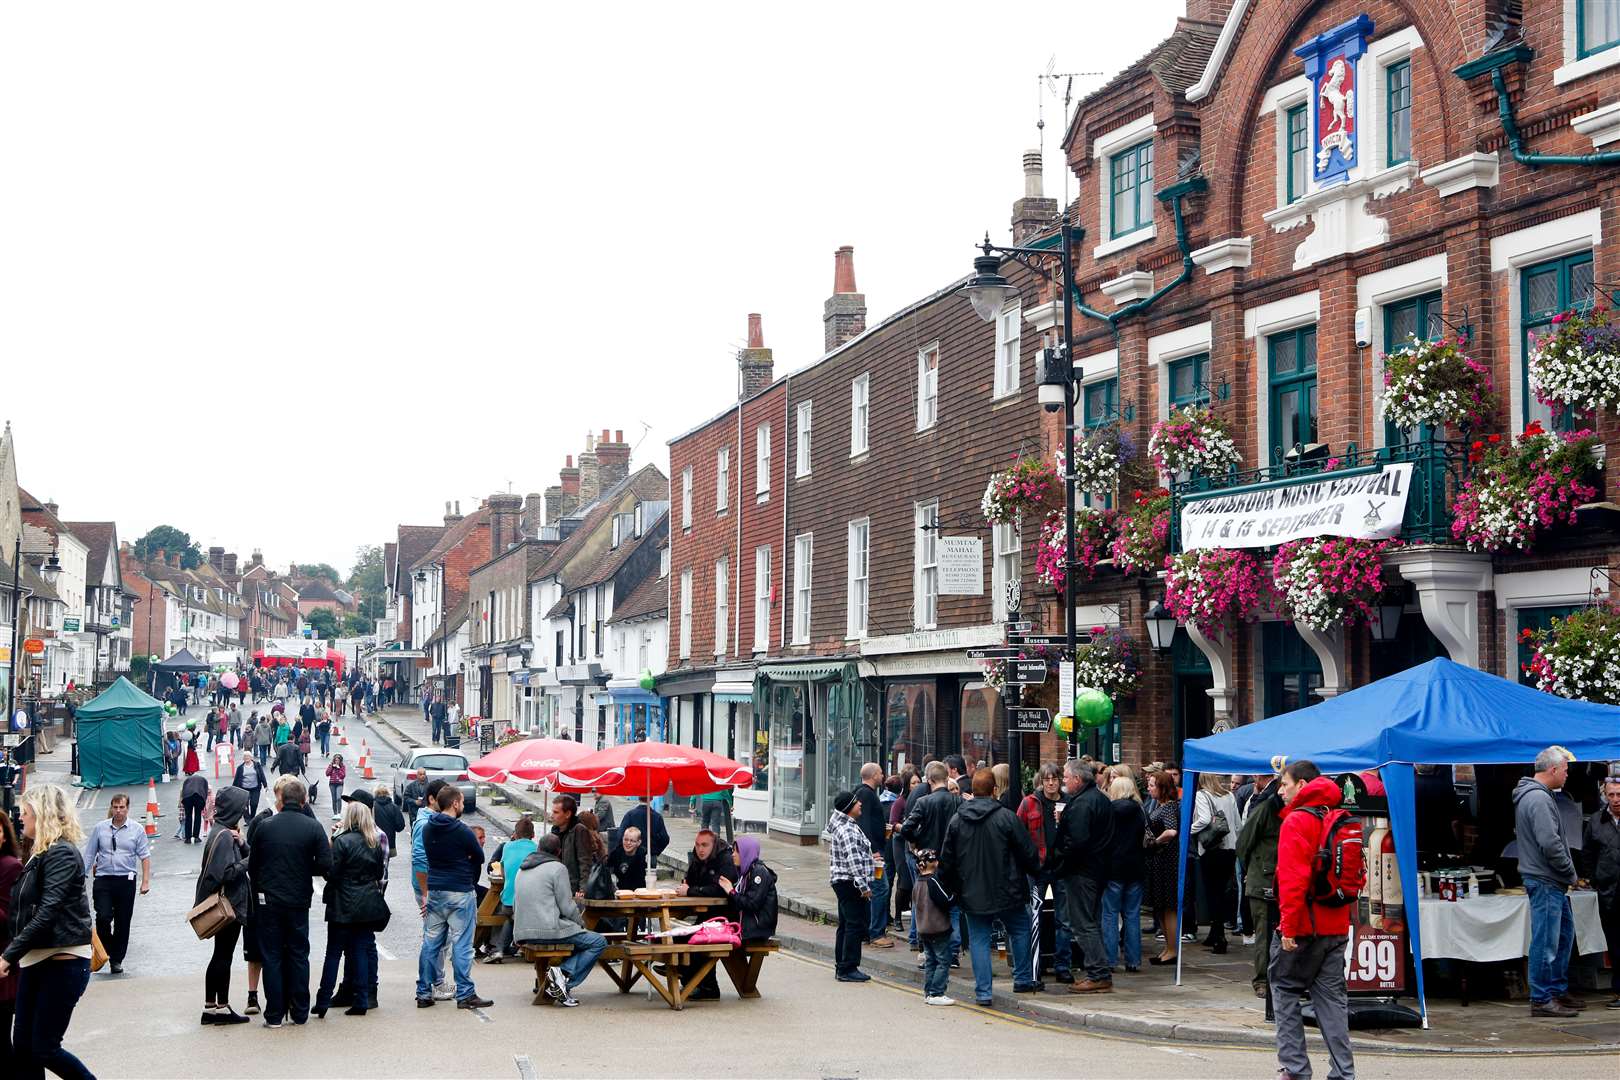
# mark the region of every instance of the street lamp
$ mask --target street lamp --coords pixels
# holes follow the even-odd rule
[[[993,249],[989,242],[987,233],[984,245],[985,254],[974,258],[974,276],[958,291],[968,298],[974,310],[984,321],[993,323],[1007,304],[1020,295],[1019,289],[1009,283],[999,271],[1000,257],[991,253]]]
[[[1377,611],[1377,618],[1369,621],[1369,627],[1373,641],[1377,643],[1392,643],[1396,638],[1404,607],[1400,594],[1391,595],[1386,593],[1380,600]]]
[[[1168,611],[1160,601],[1156,601],[1144,615],[1150,640],[1154,650],[1162,653],[1168,651],[1172,646],[1173,640],[1178,624],[1176,617]]]

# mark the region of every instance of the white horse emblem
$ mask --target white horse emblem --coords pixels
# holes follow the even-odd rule
[[[1334,58],[1321,84],[1318,94],[1319,101],[1327,104],[1331,110],[1331,120],[1318,132],[1317,171],[1325,169],[1333,150],[1337,148],[1347,165],[1354,163],[1355,147],[1354,139],[1355,91],[1354,86],[1346,87],[1351,77],[1351,71],[1344,56]]]

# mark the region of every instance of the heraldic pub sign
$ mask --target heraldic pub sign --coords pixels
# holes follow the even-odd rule
[[[1375,24],[1363,13],[1352,20],[1319,35],[1294,51],[1303,58],[1305,72],[1312,85],[1311,131],[1312,175],[1317,186],[1343,182],[1358,163],[1358,59],[1364,53]]]

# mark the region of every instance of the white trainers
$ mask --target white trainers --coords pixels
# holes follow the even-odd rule
[[[926,953],[919,952],[917,956],[917,965],[920,967],[925,966],[926,962]]]
[[[432,998],[436,1001],[443,1001],[452,1000],[454,996],[454,992],[448,983],[441,983],[436,985],[432,989]]]
[[[553,966],[546,970],[545,991],[548,998],[557,1004],[568,1005],[571,999],[566,980],[560,968]]]
[[[943,1007],[954,1006],[956,1003],[954,999],[944,995],[938,995],[925,997],[925,1004],[931,1006],[939,1006]]]
[[[1254,935],[1243,935],[1241,939],[1244,946],[1253,946],[1256,940]]]

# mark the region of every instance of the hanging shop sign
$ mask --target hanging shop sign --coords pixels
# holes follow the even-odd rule
[[[1305,73],[1312,84],[1312,102],[1310,131],[1313,178],[1318,185],[1338,183],[1347,179],[1350,171],[1358,165],[1358,59],[1366,50],[1367,40],[1373,29],[1373,20],[1363,14],[1317,36],[1294,52],[1304,60]]]
[[[1184,549],[1271,547],[1290,540],[1319,536],[1339,536],[1366,539],[1386,539],[1398,535],[1404,519],[1413,465],[1409,462],[1389,464],[1365,471],[1332,474],[1269,486],[1230,492],[1210,492],[1186,497],[1181,510],[1181,541]]]
[[[42,639],[34,638],[27,638],[23,643],[23,651],[28,654],[33,655],[37,655],[43,653],[46,645]]]
[[[975,537],[939,536],[937,543],[939,595],[981,596],[984,592],[983,540]]]

